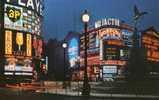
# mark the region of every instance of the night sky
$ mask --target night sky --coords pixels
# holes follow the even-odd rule
[[[133,13],[133,8],[135,4],[136,4],[139,10],[148,12],[148,14],[144,16],[139,25],[140,30],[142,30],[149,27],[153,25],[159,32],[159,0],[45,0],[45,10],[44,19],[45,17],[44,24],[44,36],[47,41],[50,38],[57,38],[61,40],[62,40],[69,31],[74,31],[81,32],[83,27],[80,17],[84,9],[88,9],[91,15],[91,20],[89,24],[91,26],[93,26],[95,21],[108,17],[119,18],[120,20],[124,20],[125,22],[132,25]]]

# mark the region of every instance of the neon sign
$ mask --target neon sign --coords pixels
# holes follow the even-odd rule
[[[43,1],[44,0],[6,0],[7,3],[15,4],[21,6],[33,9],[34,10],[40,14],[41,15],[42,15],[43,7],[42,5]]]
[[[21,16],[21,10],[13,7],[9,7],[9,6],[6,8],[8,17],[12,22],[15,22],[19,20]]]
[[[18,44],[19,50],[20,51],[21,51],[21,47],[23,44],[23,33],[19,33],[19,31],[16,35],[16,43]]]
[[[27,56],[31,56],[32,54],[32,47],[31,42],[32,44],[31,35],[29,34],[27,34],[26,45],[27,46],[26,49],[26,54]]]
[[[122,39],[122,35],[120,31],[120,29],[114,28],[103,28],[105,29],[101,29],[99,32],[99,38],[108,39],[117,39],[121,40]]]
[[[10,54],[11,56],[12,52],[12,32],[10,31],[5,31],[5,54]]]
[[[23,29],[23,21],[22,14],[23,12],[21,7],[14,6],[12,5],[7,4],[6,3],[5,7],[4,11],[5,9],[4,20],[4,26],[5,28],[16,29]]]

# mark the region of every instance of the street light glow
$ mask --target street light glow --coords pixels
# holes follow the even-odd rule
[[[63,43],[62,46],[63,48],[67,48],[67,43]]]
[[[90,15],[89,15],[87,10],[86,9],[82,16],[82,20],[84,23],[88,23],[90,19]]]

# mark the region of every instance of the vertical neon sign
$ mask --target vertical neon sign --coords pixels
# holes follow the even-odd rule
[[[31,43],[32,43],[31,39],[31,35],[29,34],[27,34],[26,45],[26,55],[28,56],[32,56],[32,48]]]
[[[5,54],[12,54],[12,32],[10,31],[6,31],[5,34]]]

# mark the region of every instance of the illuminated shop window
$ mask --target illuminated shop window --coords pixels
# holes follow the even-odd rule
[[[156,37],[155,39],[155,36],[151,36],[151,37],[148,35],[144,35],[142,38],[143,47],[147,48],[147,59],[151,61],[155,61],[159,62],[159,41]]]

